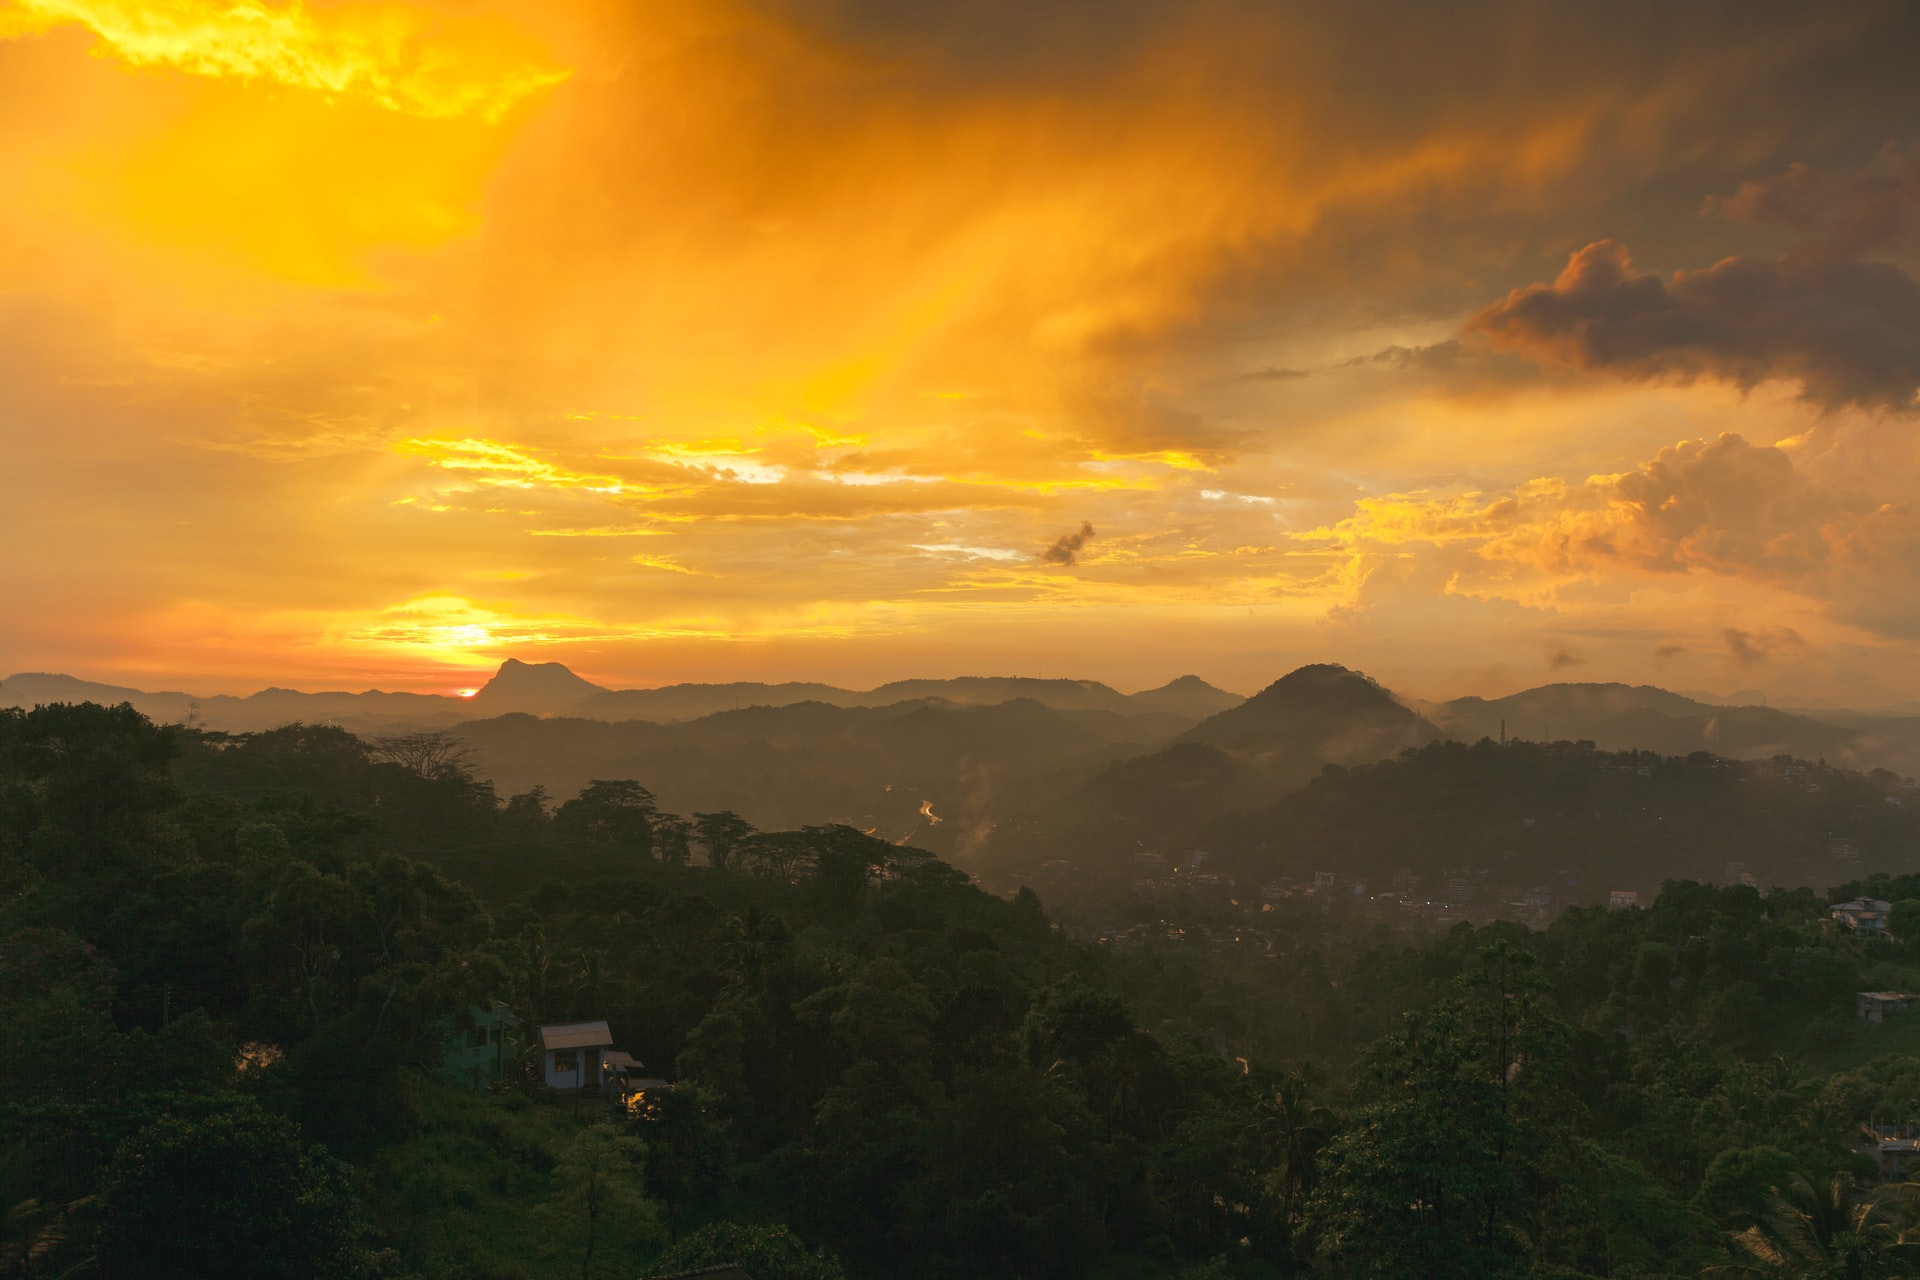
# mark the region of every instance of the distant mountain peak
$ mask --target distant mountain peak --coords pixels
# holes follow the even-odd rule
[[[1130,695],[1128,702],[1140,709],[1173,714],[1199,721],[1244,703],[1242,696],[1215,687],[1196,675],[1188,674],[1177,678],[1158,688],[1145,690]]]
[[[1241,753],[1317,754],[1321,758],[1377,759],[1410,745],[1420,745],[1440,735],[1433,725],[1402,703],[1375,680],[1334,662],[1300,666],[1241,704],[1217,714],[1188,733],[1187,738]]]
[[[1378,682],[1339,663],[1315,663],[1300,666],[1272,683],[1262,693],[1285,689],[1291,691],[1335,686],[1350,678],[1380,689]]]
[[[473,702],[495,714],[521,710],[537,714],[554,712],[582,699],[607,692],[605,688],[587,681],[559,662],[527,663],[515,658],[507,658],[493,676],[474,696]]]

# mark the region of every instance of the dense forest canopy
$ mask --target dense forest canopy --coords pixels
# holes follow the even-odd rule
[[[91,1264],[109,1275],[639,1277],[728,1262],[774,1277],[1912,1275],[1920,1232],[1914,1196],[1878,1149],[1920,1127],[1920,1009],[1862,1020],[1856,993],[1920,991],[1920,882],[1899,782],[1788,762],[1750,772],[1711,758],[1610,760],[1534,747],[1431,748],[1323,779],[1221,829],[1220,857],[1321,860],[1406,845],[1405,813],[1460,807],[1459,838],[1487,846],[1507,818],[1534,817],[1524,857],[1637,859],[1667,822],[1716,859],[1722,832],[1848,831],[1858,854],[1825,889],[1709,885],[1695,872],[1647,890],[1644,909],[1569,908],[1539,929],[1502,921],[1438,928],[1313,894],[1245,903],[1180,887],[1050,907],[1030,890],[996,897],[938,858],[843,825],[759,832],[732,812],[665,813],[644,779],[597,779],[572,796],[496,795],[454,741],[429,733],[370,740],[311,724],[236,736],[154,724],[130,708],[82,704],[0,712],[0,1268],[37,1277]],[[622,1110],[546,1090],[526,1055],[483,1090],[444,1067],[493,1007],[526,1026],[605,1019],[619,1047],[672,1083]],[[1844,929],[1830,906],[1862,894],[1892,903],[1889,938]],[[1106,912],[1128,916],[1130,946],[1093,940]]]

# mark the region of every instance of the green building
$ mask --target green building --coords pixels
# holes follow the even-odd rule
[[[476,1088],[503,1077],[509,1064],[516,1061],[525,1048],[520,1032],[521,1020],[508,1013],[505,1003],[495,1002],[489,1010],[470,1003],[466,1027],[448,1020],[442,1067],[443,1072]]]

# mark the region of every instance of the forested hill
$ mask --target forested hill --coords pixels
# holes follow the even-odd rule
[[[1913,1274],[1914,1202],[1860,1150],[1864,1125],[1920,1126],[1920,1010],[1873,1026],[1854,1017],[1856,990],[1920,990],[1920,947],[1840,930],[1820,893],[1668,884],[1644,911],[1569,910],[1540,932],[1509,923],[1432,932],[1363,920],[1344,906],[1294,898],[1229,917],[1225,904],[1152,903],[1131,948],[1081,941],[1030,892],[995,898],[937,859],[839,826],[759,833],[730,813],[665,814],[641,779],[600,779],[558,804],[534,791],[502,799],[468,770],[458,744],[429,734],[368,744],[338,729],[295,726],[241,737],[156,726],[130,709],[80,705],[0,712],[0,1268],[19,1276],[642,1278],[738,1263],[756,1280],[1011,1277],[1538,1277]],[[670,1081],[628,1111],[549,1092],[517,1051],[486,1090],[443,1065],[492,1006],[521,1025],[605,1019],[618,1046]],[[1920,876],[1838,887],[1888,895],[1898,922],[1920,913]]]
[[[1588,740],[1604,751],[1638,750],[1681,756],[1702,750],[1731,759],[1762,759],[1784,754],[1860,769],[1884,768],[1909,776],[1920,772],[1920,734],[1911,718],[1862,716],[1854,713],[1795,714],[1761,705],[1722,705],[1706,703],[1659,688],[1611,683],[1563,683],[1544,686],[1497,699],[1461,698],[1423,708],[1448,737],[1467,742],[1510,737],[1541,741]]]
[[[1250,895],[1332,874],[1346,891],[1379,900],[1404,899],[1461,907],[1476,913],[1529,916],[1539,909],[1606,901],[1613,890],[1651,896],[1665,880],[1830,885],[1866,874],[1920,869],[1920,793],[1909,779],[1785,757],[1743,763],[1699,752],[1685,757],[1596,750],[1592,743],[1433,742],[1373,762],[1282,773],[1204,743],[1186,742],[1145,757],[1115,763],[1082,785],[1050,792],[1039,805],[1001,813],[993,838],[967,866],[997,880],[1050,865],[1050,895],[1084,897],[1104,882],[1162,876],[1204,855],[1206,875],[1232,877],[1223,888]]]
[[[1920,870],[1920,789],[1885,771],[1869,774],[1787,758],[1741,763],[1699,753],[1686,757],[1599,751],[1584,743],[1483,742],[1477,746],[1438,742],[1365,767],[1332,768],[1269,807],[1196,824],[1192,845],[1213,851],[1225,867],[1261,881],[1277,876],[1309,877],[1322,869],[1386,892],[1396,876],[1422,876],[1429,896],[1440,896],[1446,879],[1470,878],[1467,902],[1495,903],[1533,886],[1550,885],[1558,902],[1604,902],[1611,890],[1635,890],[1649,898],[1667,880],[1734,882],[1749,874],[1761,885],[1835,884],[1874,871]]]

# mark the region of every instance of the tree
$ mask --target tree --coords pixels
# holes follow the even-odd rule
[[[364,918],[365,905],[343,877],[324,873],[308,862],[284,863],[261,911],[246,927],[246,935],[271,975],[285,978],[296,991],[312,1030],[317,1030],[326,1016],[335,1011],[350,992],[350,983],[340,980],[345,941],[351,929]]]
[[[822,827],[812,825],[802,830],[811,848],[814,892],[821,904],[844,914],[858,909],[869,885],[876,875],[889,870],[895,863],[896,849],[892,844],[845,825],[838,824]]]
[[[469,763],[473,750],[448,731],[423,731],[375,738],[369,750],[373,759],[395,764],[429,780],[459,779],[470,780],[474,774]]]
[[[633,1117],[647,1144],[646,1182],[648,1190],[665,1201],[669,1242],[679,1241],[680,1221],[690,1199],[717,1189],[724,1177],[730,1153],[723,1122],[716,1115],[716,1100],[692,1083],[682,1083],[670,1088],[648,1090]]]
[[[694,828],[687,820],[673,815],[661,815],[654,820],[652,827],[654,843],[661,861],[670,865],[686,866],[690,859],[690,838]]]
[[[737,862],[759,875],[782,882],[794,882],[801,870],[811,867],[816,851],[815,842],[803,831],[758,832],[744,839],[736,850]]]
[[[702,847],[711,866],[721,870],[728,868],[741,842],[754,833],[755,828],[730,810],[723,810],[716,813],[694,813],[693,837]]]
[[[1484,1277],[1524,1272],[1535,1219],[1555,1179],[1549,1162],[1572,1138],[1562,1109],[1568,1101],[1560,1071],[1563,1028],[1537,1004],[1542,985],[1531,955],[1502,942],[1484,949],[1458,983],[1468,995],[1406,1018],[1403,1030],[1375,1046],[1366,1072],[1375,1100],[1354,1111],[1325,1153],[1325,1168],[1308,1213],[1322,1252],[1366,1276]]]
[[[586,840],[596,848],[645,859],[654,855],[653,822],[659,811],[655,797],[649,790],[632,780],[594,780],[573,799],[560,806],[552,820],[557,831]]]
[[[590,1280],[595,1251],[604,1233],[614,1232],[622,1245],[630,1245],[634,1238],[654,1235],[654,1210],[643,1194],[642,1174],[645,1146],[638,1138],[621,1134],[612,1123],[603,1121],[584,1128],[568,1145],[552,1172],[556,1190],[546,1209],[573,1229],[581,1243],[580,1266],[581,1280]]]
[[[549,808],[549,797],[544,786],[536,785],[528,791],[512,796],[505,805],[503,815],[508,825],[522,834],[532,834],[544,828],[550,819]]]
[[[1756,1225],[1730,1238],[1739,1261],[1734,1266],[1712,1269],[1714,1275],[1758,1275],[1799,1278],[1832,1276],[1855,1280],[1914,1275],[1920,1260],[1920,1232],[1902,1228],[1896,1211],[1902,1199],[1912,1195],[1912,1186],[1898,1184],[1861,1192],[1852,1175],[1838,1173],[1821,1189],[1797,1173],[1767,1197],[1767,1215]]]
[[[47,1204],[31,1199],[14,1204],[0,1219],[6,1237],[0,1240],[0,1275],[34,1280],[37,1276],[64,1279],[92,1270],[94,1259],[74,1256],[79,1250],[73,1243],[75,1223],[96,1203],[93,1196],[63,1204]]]
[[[791,954],[792,941],[790,932],[781,916],[764,914],[756,903],[749,906],[744,915],[729,917],[725,924],[724,952],[728,977],[743,983],[756,994],[763,994],[771,968]]]
[[[1920,899],[1907,898],[1894,902],[1889,913],[1888,929],[1894,937],[1910,946],[1920,943]]]
[[[50,833],[66,839],[42,847],[41,858],[70,856],[71,851],[85,849],[89,865],[121,860],[135,851],[150,832],[152,820],[179,799],[167,767],[178,752],[179,729],[155,726],[126,703],[112,708],[87,703],[39,706],[30,711],[0,709],[0,777],[30,783]]]
[[[1764,1219],[1771,1210],[1771,1199],[1777,1187],[1788,1185],[1797,1174],[1793,1156],[1781,1148],[1768,1146],[1723,1149],[1711,1162],[1692,1203],[1696,1209],[1717,1223],[1743,1231]]]
[[[845,1275],[835,1258],[823,1251],[811,1251],[783,1225],[765,1226],[717,1222],[701,1229],[661,1255],[652,1266],[651,1276],[668,1276],[709,1267],[737,1266],[754,1280],[845,1280]]]
[[[366,1273],[369,1259],[358,1243],[360,1228],[346,1168],[319,1149],[304,1147],[290,1122],[267,1113],[249,1099],[232,1099],[196,1115],[168,1115],[144,1128],[121,1148],[111,1167],[104,1199],[99,1257],[105,1274],[135,1280],[193,1276],[209,1280],[341,1280]]]
[[[1257,1133],[1272,1145],[1273,1165],[1269,1181],[1271,1190],[1277,1194],[1282,1218],[1290,1227],[1297,1224],[1313,1184],[1314,1162],[1330,1136],[1335,1119],[1332,1112],[1312,1098],[1314,1082],[1302,1072],[1286,1072],[1273,1086],[1270,1106],[1263,1109]]]

